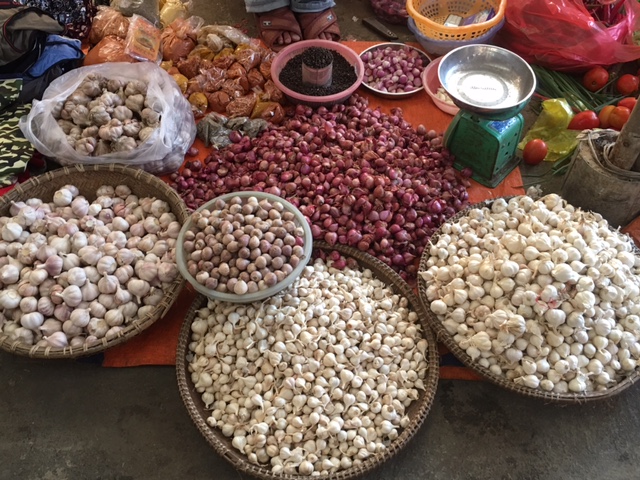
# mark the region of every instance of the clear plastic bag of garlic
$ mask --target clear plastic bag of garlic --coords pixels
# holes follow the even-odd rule
[[[245,454],[250,462],[270,468],[273,473],[312,475],[332,473],[359,464],[369,457],[386,449],[408,423],[407,408],[419,395],[427,369],[427,340],[421,337],[417,314],[410,309],[407,299],[394,293],[368,270],[346,268],[339,270],[317,258],[290,288],[262,303],[242,305],[213,301],[199,311],[191,327],[190,364],[191,379],[210,413],[207,423],[232,439],[232,446]]]
[[[457,344],[476,362],[498,376],[504,376],[518,384],[555,393],[576,393],[605,390],[617,384],[636,369],[640,358],[640,257],[634,253],[633,240],[612,229],[600,215],[575,208],[553,193],[535,201],[528,195],[496,200],[488,207],[471,209],[464,217],[443,227],[442,233],[431,246],[426,270],[418,273],[427,285],[426,292],[430,307]]]
[[[149,197],[139,198],[125,185],[99,187],[94,202],[90,202],[72,185],[66,185],[54,193],[52,202],[46,203],[36,198],[14,203],[10,208],[11,217],[0,217],[0,336],[29,345],[44,347],[78,347],[89,346],[118,335],[127,325],[151,312],[162,300],[167,287],[177,279],[178,271],[175,262],[175,245],[181,226],[165,201]]]

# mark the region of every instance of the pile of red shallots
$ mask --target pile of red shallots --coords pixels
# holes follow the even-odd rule
[[[400,109],[394,109],[390,115],[368,108],[367,100],[354,94],[346,104],[314,109],[301,105],[279,126],[272,125],[256,138],[252,139],[235,131],[229,136],[233,143],[224,149],[213,151],[203,164],[198,160],[189,161],[181,173],[172,175],[172,185],[192,210],[216,196],[231,192],[246,190],[263,191],[283,197],[298,207],[309,221],[315,239],[352,246],[373,255],[396,270],[406,279],[416,278],[417,262],[432,233],[446,220],[467,205],[470,171],[457,172],[453,167],[453,159],[443,147],[443,137],[421,125],[414,129],[404,120]]]

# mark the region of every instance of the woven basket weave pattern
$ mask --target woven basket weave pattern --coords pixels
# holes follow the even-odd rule
[[[426,310],[412,290],[390,267],[376,259],[353,248],[337,245],[332,247],[323,242],[314,242],[314,249],[328,252],[336,250],[345,256],[356,259],[361,267],[370,269],[376,277],[392,287],[394,291],[406,297],[421,321],[423,338],[427,338],[428,344],[427,361],[429,366],[424,381],[425,388],[418,400],[413,402],[407,412],[411,422],[390,445],[384,452],[372,456],[359,465],[321,477],[332,480],[345,480],[358,477],[376,468],[391,458],[404,448],[423,423],[431,407],[435,395],[439,374],[439,359],[435,337],[426,323],[422,321],[426,316]],[[198,429],[215,451],[229,461],[237,470],[261,479],[298,480],[302,478],[319,478],[285,474],[275,475],[269,469],[251,463],[231,445],[231,440],[223,436],[219,429],[210,428],[205,421],[209,415],[205,409],[200,394],[196,392],[191,381],[186,358],[191,337],[191,325],[199,309],[206,306],[207,299],[200,295],[192,305],[181,329],[177,351],[177,377],[180,393],[190,416]]]
[[[160,179],[142,170],[121,165],[110,164],[106,165],[83,166],[79,165],[62,168],[31,179],[22,184],[18,184],[13,190],[0,198],[0,216],[7,216],[12,202],[22,201],[32,198],[39,198],[46,202],[50,202],[55,191],[67,184],[75,185],[90,202],[96,199],[96,190],[103,185],[127,185],[135,195],[140,197],[149,196],[167,201],[178,222],[183,223],[189,217],[185,205],[176,192]],[[0,348],[19,355],[40,358],[71,358],[94,354],[121,343],[137,335],[165,315],[177,297],[185,282],[180,276],[166,292],[162,302],[149,314],[127,325],[115,336],[108,340],[104,338],[98,343],[89,347],[74,348],[70,347],[60,348],[28,346],[23,343],[11,340],[0,332]]]

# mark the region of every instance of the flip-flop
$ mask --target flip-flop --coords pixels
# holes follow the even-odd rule
[[[339,41],[341,37],[340,29],[338,25],[337,16],[331,8],[321,12],[297,14],[298,21],[301,29],[302,29],[302,36],[304,40],[314,39],[318,39],[321,33],[327,33],[332,35],[334,41]]]
[[[302,31],[294,14],[287,6],[267,12],[256,14],[257,22],[257,26],[259,31],[260,37],[267,46],[277,52],[290,44],[275,44],[279,37],[280,38],[283,33],[287,32],[298,35],[302,38]]]

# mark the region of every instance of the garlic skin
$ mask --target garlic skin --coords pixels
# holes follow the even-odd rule
[[[640,260],[629,238],[610,228],[600,215],[575,209],[555,194],[535,200],[523,195],[510,200],[505,215],[503,202],[494,201],[491,206],[471,209],[468,214],[441,228],[441,234],[432,240],[426,270],[417,274],[424,283],[428,306],[454,340],[476,364],[495,375],[532,389],[572,395],[604,390],[618,384],[638,368],[637,356],[632,358],[629,346],[640,355],[640,309],[636,305],[640,289]],[[456,303],[456,297],[465,304],[464,308]],[[459,290],[467,292],[466,300]]]
[[[17,266],[11,264],[7,264],[0,268],[0,282],[5,285],[11,285],[17,283],[20,278],[20,271]]]
[[[109,328],[109,326],[104,319],[92,318],[87,326],[87,330],[90,335],[94,336],[99,339],[105,336]]]
[[[89,310],[85,309],[77,308],[71,312],[69,319],[75,326],[82,328],[86,327],[89,323],[91,316]]]
[[[66,188],[61,189],[56,191],[53,196],[53,203],[57,206],[61,207],[70,205],[72,203],[74,195],[70,190]]]
[[[20,294],[16,291],[11,289],[5,289],[0,291],[0,308],[4,310],[10,310],[19,307],[20,302],[22,298]]]
[[[49,337],[42,337],[47,342],[50,347],[59,348],[63,348],[68,346],[68,339],[65,333],[61,331],[53,332]]]
[[[17,331],[16,340],[40,348],[83,348],[120,335],[128,324],[153,313],[166,294],[163,290],[176,279],[178,274],[175,262],[175,240],[181,227],[165,201],[154,198],[138,198],[127,185],[101,186],[96,196],[80,196],[80,189],[72,185],[65,185],[54,193],[51,204],[35,198],[13,203],[8,210],[12,217],[0,217],[0,288],[0,334],[10,335]],[[91,204],[86,198],[97,198]]]
[[[20,318],[20,322],[23,327],[33,331],[37,331],[39,327],[43,324],[44,320],[44,316],[38,312],[27,313],[23,314]]]
[[[62,323],[57,320],[49,318],[43,322],[43,323],[39,328],[43,335],[43,336],[47,337],[56,332],[62,331]]]
[[[19,238],[22,233],[23,229],[18,223],[14,222],[8,222],[2,227],[0,231],[2,239],[3,240],[8,242],[12,242],[19,239]]]
[[[198,313],[191,326],[190,352],[194,354],[189,366],[193,386],[210,412],[207,423],[229,438],[233,448],[243,452],[251,463],[269,465],[273,473],[312,475],[334,473],[366,459],[383,449],[382,445],[398,438],[400,429],[408,426],[407,410],[423,387],[428,343],[421,337],[417,314],[409,308],[408,300],[392,293],[389,288],[366,271],[338,270],[319,259],[308,266],[292,286],[292,294],[280,294],[267,300],[259,311],[253,307],[210,301]],[[232,378],[232,371],[249,368],[259,362],[263,368],[244,376],[241,383]],[[325,291],[335,289],[345,293],[343,299],[331,298]],[[296,337],[302,342],[299,350],[286,345]],[[339,459],[334,465],[331,452],[338,450],[343,446]],[[247,428],[238,429],[233,424],[242,421]],[[223,403],[223,398],[230,398],[229,411]],[[215,321],[224,311],[227,321]],[[239,331],[252,332],[251,338],[244,337]],[[222,355],[229,362],[225,368]],[[394,359],[403,358],[395,366]],[[326,339],[320,336],[329,333]]]

